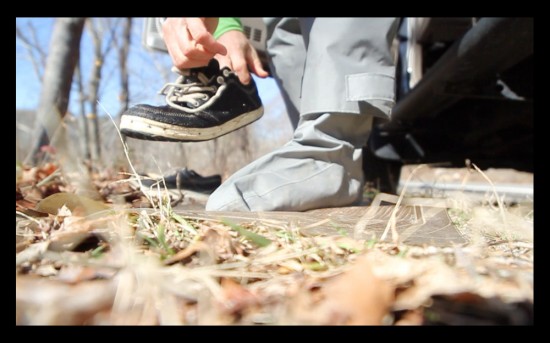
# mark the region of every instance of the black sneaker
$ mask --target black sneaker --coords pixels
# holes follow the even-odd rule
[[[248,85],[242,84],[234,73],[228,67],[220,70],[217,60],[212,59],[207,67],[195,68],[186,71],[173,83],[167,83],[161,91],[166,97],[167,106],[154,106],[142,104],[132,107],[122,114],[120,126],[121,133],[127,136],[140,139],[162,141],[201,141],[210,140],[226,134],[249,124],[259,119],[263,114],[263,106],[253,79]]]
[[[218,174],[204,177],[192,170],[185,168],[183,168],[170,175],[166,175],[162,178],[155,179],[144,179],[140,182],[145,186],[150,187],[159,184],[161,188],[165,187],[161,180],[164,179],[167,189],[182,189],[209,194],[213,192],[221,183],[221,175]]]

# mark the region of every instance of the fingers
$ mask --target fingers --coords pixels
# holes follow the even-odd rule
[[[184,69],[205,66],[217,54],[224,55],[228,52],[223,45],[217,42],[207,28],[214,30],[218,20],[214,18],[168,18],[163,25],[163,34],[165,42],[173,63],[178,69]]]
[[[247,84],[251,81],[251,76],[250,71],[262,78],[269,76],[268,72],[264,70],[260,59],[257,52],[252,46],[248,44],[243,55],[242,50],[236,51],[236,53],[229,53],[228,55],[231,61],[231,64],[235,73],[236,73],[240,80],[243,84]]]
[[[232,31],[228,31],[218,38],[218,41],[226,47],[228,52],[225,57],[218,56],[216,57],[220,63],[221,67],[226,66],[233,70],[243,84],[247,84],[251,81],[250,70],[260,77],[267,77],[268,73],[263,68],[257,53],[253,46],[250,43],[244,33],[236,30]]]
[[[229,49],[228,54],[225,56],[218,55],[215,57],[218,61],[220,65],[220,68],[226,67],[232,70],[236,74],[242,84],[247,84],[251,81],[251,76],[245,59],[241,50],[235,50]]]
[[[231,60],[228,56],[230,55],[224,55],[226,56],[220,55],[216,55],[215,57],[218,61],[221,69],[225,67],[229,68],[229,69],[233,70],[233,66],[232,65]]]
[[[226,32],[216,41],[210,31],[216,28],[217,18],[183,18],[172,20],[167,20],[163,27],[164,38],[175,66],[180,69],[194,68],[207,65],[211,58],[216,58],[219,62],[221,67],[227,67],[235,72],[241,83],[249,84],[251,80],[250,70],[260,77],[267,77],[268,73],[264,70],[256,51],[242,32],[235,30]]]
[[[174,64],[177,68],[182,69],[190,68],[207,65],[209,60],[212,58],[212,54],[196,43],[186,28],[184,28],[183,32],[179,33],[176,47],[170,51],[171,56]]]
[[[226,56],[216,55],[215,59],[217,59],[219,63],[221,68],[227,67],[235,73],[239,79],[241,83],[246,84],[250,82],[251,77],[249,72],[247,68],[245,60],[237,54],[228,53]]]
[[[260,59],[256,50],[252,47],[248,50],[246,57],[246,62],[247,64],[250,68],[253,73],[262,78],[269,76],[269,73],[264,69]]]
[[[214,55],[217,54],[225,55],[227,52],[226,48],[221,44],[216,41],[211,33],[207,29],[204,20],[197,18],[188,18],[186,22],[187,22],[187,29],[190,34],[191,40],[202,46],[205,50]]]
[[[233,70],[237,75],[242,84],[249,84],[251,78],[244,55],[239,50],[239,53],[235,53],[230,55],[231,61],[232,67],[233,65]]]

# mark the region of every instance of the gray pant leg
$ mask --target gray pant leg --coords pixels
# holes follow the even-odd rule
[[[300,21],[306,44],[307,54],[302,86],[300,114],[332,112],[370,114],[384,117],[388,116],[395,101],[395,63],[391,51],[392,42],[397,32],[399,20],[395,18],[304,18]]]
[[[297,128],[299,117],[301,87],[305,61],[306,53],[304,42],[298,18],[263,18],[267,28],[267,50],[270,58],[269,61],[272,74],[280,89],[293,129]]]
[[[391,53],[392,42],[397,32],[399,22],[397,18],[263,18],[267,28],[267,46],[273,75],[281,90],[292,125],[296,128],[299,114],[331,112],[371,114],[384,117],[388,116],[395,101],[395,62]],[[305,99],[302,105],[301,98]]]
[[[205,210],[228,211],[302,211],[318,208],[345,206],[358,202],[362,195],[361,149],[341,138],[354,131],[363,136],[368,136],[372,123],[372,116],[366,117],[356,115],[324,113],[326,114],[309,114],[301,117],[300,124],[295,133],[295,138],[282,147],[258,159],[235,173],[218,188],[210,197]]]
[[[392,28],[398,21],[390,19],[347,18],[341,19],[323,19],[300,19],[306,50],[306,62],[301,87],[301,109],[300,120],[292,140],[284,146],[266,155],[235,173],[212,194],[206,206],[207,210],[259,211],[280,210],[290,210],[299,211],[323,207],[346,206],[360,200],[362,193],[361,149],[369,135],[374,115],[384,116],[388,114],[393,101],[393,63],[390,52]]]

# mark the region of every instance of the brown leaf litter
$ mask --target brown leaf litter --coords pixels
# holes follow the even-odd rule
[[[56,172],[55,164],[40,168],[24,168],[16,183],[16,323],[20,325],[146,324],[161,325],[188,324],[320,324],[336,325],[529,324],[533,322],[533,271],[532,212],[497,208],[480,204],[457,204],[457,198],[445,201],[402,198],[398,208],[392,196],[382,195],[373,203],[380,207],[321,210],[308,213],[275,213],[239,214],[173,210],[169,196],[149,202],[149,208],[133,208],[134,204],[149,199],[124,180],[128,175],[106,172],[95,175],[95,182],[105,199],[101,202],[74,195]],[[393,236],[381,240],[390,218],[394,218]]]

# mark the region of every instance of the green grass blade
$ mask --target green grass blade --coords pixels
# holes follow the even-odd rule
[[[195,235],[198,234],[197,230],[185,219],[179,215],[175,213],[172,212],[171,215],[176,221],[182,225],[183,229],[184,229],[190,233]]]
[[[157,233],[158,237],[158,240],[165,252],[169,254],[169,255],[173,255],[174,253],[175,252],[171,249],[166,240],[165,231],[164,225],[158,225]]]
[[[272,243],[272,241],[265,237],[250,231],[236,224],[224,219],[222,223],[230,227],[251,242],[257,245],[257,246],[264,247]]]

